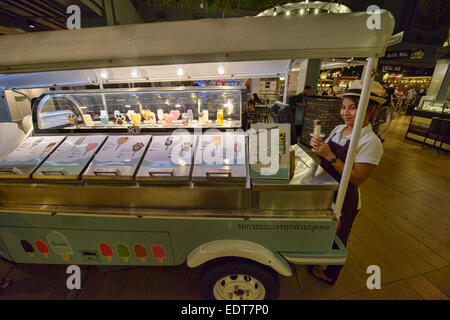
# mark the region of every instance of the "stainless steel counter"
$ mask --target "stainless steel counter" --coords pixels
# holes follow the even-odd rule
[[[339,184],[321,168],[308,154],[298,147],[294,146],[296,153],[296,163],[295,174],[289,182],[281,183],[259,180],[252,183],[240,184],[222,182],[209,185],[195,185],[192,181],[184,185],[165,184],[160,182],[153,184],[147,181],[143,184],[135,180],[131,180],[129,184],[123,185],[114,184],[104,180],[100,180],[94,185],[83,180],[69,181],[63,185],[57,180],[0,181],[0,209],[5,208],[31,206],[38,208],[42,206],[64,208],[84,208],[84,212],[93,214],[100,211],[106,211],[111,212],[112,208],[119,208],[120,212],[153,212],[157,210],[169,210],[168,212],[190,215],[197,210],[206,210],[217,212],[241,212],[237,215],[268,215],[285,216],[293,213],[310,212],[325,212],[329,211]],[[249,180],[247,166],[247,180]]]

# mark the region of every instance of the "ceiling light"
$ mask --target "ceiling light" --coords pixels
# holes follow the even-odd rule
[[[177,75],[181,77],[182,75],[183,77],[184,71],[182,67],[181,67],[180,66],[177,70]]]
[[[138,76],[138,71],[137,70],[133,70],[131,73],[132,77],[137,78]]]
[[[107,71],[103,71],[101,72],[101,76],[103,79],[107,79],[108,78],[108,74]]]
[[[223,66],[219,66],[218,71],[219,74],[223,75],[225,72],[224,67]]]

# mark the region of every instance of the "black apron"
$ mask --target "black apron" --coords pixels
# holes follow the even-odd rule
[[[343,216],[350,218],[354,218],[358,211],[358,187],[353,184],[349,181],[341,212]],[[346,144],[342,146],[332,141],[333,137],[337,134],[335,133],[330,139],[328,144],[330,148],[337,158],[338,159],[345,163],[345,162],[349,147],[350,141],[349,139]],[[341,174],[334,168],[330,162],[321,157],[321,167],[331,175],[334,179],[340,183],[341,179]],[[335,201],[337,196],[337,192],[333,200]]]

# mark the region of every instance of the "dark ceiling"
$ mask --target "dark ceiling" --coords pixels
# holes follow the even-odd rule
[[[115,24],[122,24],[164,21],[245,16],[251,16],[271,7],[276,4],[285,4],[294,1],[240,0],[0,0],[0,34],[18,34],[28,32],[44,31],[65,29],[67,16],[66,9],[69,5],[75,4],[80,6],[82,14],[82,28]],[[339,2],[351,8],[352,11],[365,11],[369,5],[376,5],[392,12],[396,19],[396,32],[405,31],[417,31],[422,35],[416,41],[435,45],[442,44],[448,36],[450,8],[450,0],[338,0],[330,2]]]

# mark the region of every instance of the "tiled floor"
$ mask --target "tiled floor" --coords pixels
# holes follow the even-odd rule
[[[382,162],[371,177],[362,187],[363,206],[355,222],[348,245],[349,254],[347,262],[335,286],[331,287],[314,278],[301,266],[295,266],[297,275],[288,278],[280,276],[280,299],[450,299],[450,201],[450,155],[444,153],[439,155],[428,147],[422,148],[420,144],[404,140],[406,128],[400,120],[395,120],[385,138],[385,154]],[[86,268],[88,272],[76,299],[199,299],[195,286],[201,269],[190,270],[186,265],[171,267],[138,267],[105,272],[93,267]],[[0,290],[0,299],[65,299],[69,293],[66,287],[65,265],[20,265],[12,269],[6,264],[0,261],[0,278],[6,276],[13,281],[8,287]],[[368,275],[365,271],[369,265],[381,266],[381,290],[368,290],[366,284]]]

